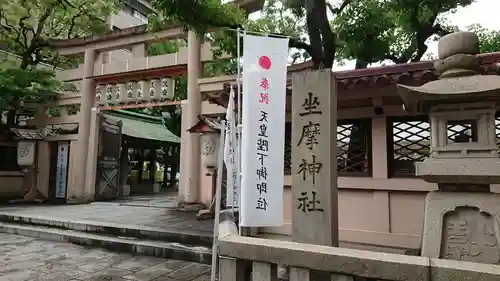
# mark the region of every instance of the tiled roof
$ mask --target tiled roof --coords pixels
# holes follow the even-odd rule
[[[415,86],[419,86],[431,81],[436,80],[438,76],[434,69],[434,61],[424,61],[413,63],[391,65],[343,71],[335,71],[331,73],[336,77],[338,89],[342,92],[345,92],[356,89],[379,87],[391,85],[400,84]],[[482,58],[483,74],[500,74],[500,52],[488,53],[478,55]],[[227,104],[229,90],[231,86],[235,86],[234,83],[228,83],[225,88],[225,93],[210,94],[207,97],[209,101],[223,106]],[[307,70],[312,66],[312,62],[306,62],[295,66],[289,67],[289,73],[292,72]],[[291,84],[289,86],[287,94],[291,94]]]
[[[333,72],[338,82],[338,87],[348,89],[361,86],[373,87],[386,85],[393,83],[418,86],[437,79],[437,75],[433,65],[435,61],[425,61],[413,63],[393,65],[361,69]],[[500,74],[500,69],[497,64],[500,63],[500,52],[495,53],[488,53],[479,55],[482,59],[483,74]]]

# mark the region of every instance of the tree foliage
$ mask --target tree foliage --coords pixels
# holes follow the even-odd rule
[[[467,29],[469,31],[475,32],[478,36],[480,44],[480,51],[483,53],[487,53],[496,52],[500,51],[500,31],[496,30],[489,30],[477,24],[473,24],[475,25],[468,26]]]
[[[60,82],[55,77],[54,73],[51,71],[35,69],[29,69],[11,68],[9,69],[0,69],[0,91],[3,95],[0,95],[0,111],[15,109],[16,101],[20,101],[24,102],[29,101],[37,103],[56,98],[56,93],[52,90],[60,86]]]
[[[68,63],[78,63],[78,58],[62,58],[52,48],[51,39],[71,39],[104,32],[109,30],[109,26],[106,22],[107,16],[113,14],[119,6],[120,0],[0,0],[0,43],[2,47],[15,55],[16,59],[14,65],[1,63],[0,68],[0,78],[2,89],[0,100],[0,110],[9,110],[8,121],[10,126],[14,126],[15,116],[26,101],[40,101],[51,98],[60,90],[61,83],[56,82],[54,71],[57,66],[64,66]],[[40,68],[43,63],[45,67]],[[47,65],[52,66],[51,70]]]
[[[2,43],[11,51],[22,57],[20,68],[24,69],[30,66],[35,66],[39,63],[47,63],[55,66],[61,62],[60,58],[52,51],[50,39],[71,39],[104,32],[109,30],[109,26],[106,22],[106,17],[114,13],[119,6],[120,0],[0,0],[0,19],[2,23],[0,30]]]
[[[205,0],[201,1],[197,0],[153,0],[152,3],[158,11],[155,16],[153,23],[160,27],[166,24],[176,23],[183,24],[188,27],[196,30],[200,33],[205,33],[210,27],[231,27],[236,28],[244,22],[246,17],[244,11],[233,5],[223,5],[220,0]]]
[[[424,1],[402,0],[381,1],[377,0],[367,0],[365,1],[354,1],[341,13],[333,21],[340,44],[339,52],[341,57],[348,59],[356,59],[359,67],[365,66],[369,63],[386,60],[396,63],[404,63],[414,61],[419,61],[427,50],[426,41],[434,37],[446,35],[454,30],[439,16],[446,12],[453,11],[459,7],[471,4],[474,0],[432,0]]]
[[[291,51],[290,55],[292,63],[305,60],[310,59],[310,54],[303,49],[305,48],[300,48],[300,43],[307,41],[306,33],[307,33],[304,20],[297,17],[284,5],[278,1],[269,1],[265,7],[261,12],[259,18],[254,20],[248,20],[244,26],[246,30],[260,32],[260,33],[284,35],[292,38]]]
[[[439,17],[444,13],[471,4],[474,0],[347,0],[340,1],[316,0],[269,0],[261,18],[254,21],[245,19],[243,12],[228,4],[223,5],[220,0],[208,0],[202,1],[154,0],[159,12],[158,23],[179,22],[202,33],[210,27],[244,28],[250,30],[290,36],[290,47],[300,51],[293,52],[297,58],[311,57],[315,67],[332,68],[335,58],[356,59],[360,68],[370,63],[385,60],[390,60],[396,63],[403,63],[420,60],[427,49],[426,41],[435,36],[441,36],[452,31]],[[227,31],[219,31],[213,38],[224,50],[235,51],[234,35]]]

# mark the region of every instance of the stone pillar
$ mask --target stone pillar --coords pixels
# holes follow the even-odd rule
[[[201,114],[201,94],[199,90],[198,81],[202,74],[201,53],[201,41],[198,35],[193,31],[189,31],[188,36],[188,55],[187,76],[188,80],[187,85],[187,103],[186,110],[182,113],[187,115],[186,119],[187,127],[182,128],[183,131],[193,126],[197,123],[199,114]],[[196,202],[199,200],[200,178],[200,163],[201,159],[200,136],[197,134],[188,134],[186,139],[187,153],[187,158],[182,158],[187,164],[181,165],[184,169],[180,172],[187,174],[182,183],[180,189],[186,192],[181,200],[185,202]]]
[[[292,137],[292,235],[293,241],[297,242],[330,246],[338,246],[338,201],[336,149],[337,145],[336,139],[337,127],[337,99],[336,84],[330,69],[318,71],[309,71],[293,74],[292,79]]]
[[[187,131],[188,127],[187,122],[187,113],[186,115],[188,109],[187,100],[183,100],[181,103],[181,109],[183,113],[181,116],[180,152],[180,162],[179,167],[180,175],[179,180],[178,197],[178,201],[183,202],[188,194],[187,178],[187,171],[189,168],[188,154],[187,153],[188,149],[187,145],[188,135],[191,133]]]
[[[97,110],[92,110],[91,108],[91,113],[89,131],[89,138],[86,153],[87,157],[85,175],[85,182],[84,197],[85,201],[93,201],[95,197],[96,174],[98,162],[97,161],[99,144],[100,128],[100,116]]]
[[[76,203],[84,201],[87,160],[87,152],[89,141],[91,118],[91,112],[95,102],[95,84],[92,78],[94,70],[94,65],[97,55],[95,50],[85,50],[85,56],[81,92],[81,103],[79,116],[78,149],[69,153],[75,153],[76,155],[74,165],[78,168],[79,172],[76,176],[76,181],[74,186],[68,186],[67,201],[69,203]]]

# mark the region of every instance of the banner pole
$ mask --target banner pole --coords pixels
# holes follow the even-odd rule
[[[237,171],[238,179],[236,184],[240,191],[239,194],[238,207],[239,211],[238,215],[239,217],[239,221],[238,225],[239,235],[242,235],[242,230],[240,225],[241,219],[241,210],[242,212],[241,206],[242,202],[241,193],[241,155],[242,133],[242,107],[241,84],[241,38],[240,27],[237,30],[237,119],[237,128],[238,132],[237,137]]]
[[[213,237],[212,256],[211,281],[215,281],[216,279],[217,264],[218,250],[218,232],[220,220],[221,202],[222,184],[224,153],[223,149],[224,147],[225,132],[226,126],[226,121],[222,120],[220,126],[219,154],[217,161],[217,178],[215,200],[215,213],[214,224]]]

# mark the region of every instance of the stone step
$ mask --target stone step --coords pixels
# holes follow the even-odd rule
[[[85,232],[74,230],[43,226],[38,226],[5,222],[0,222],[0,232],[36,238],[53,241],[67,242],[79,245],[87,246],[100,247],[113,251],[134,253],[144,255],[167,258],[200,263],[211,264],[211,248],[203,246],[188,246],[183,244],[172,242],[164,242],[156,240],[138,239],[134,239],[129,237],[113,236],[102,234]]]
[[[109,222],[89,221],[82,220],[74,221],[69,221],[39,216],[26,216],[16,213],[8,213],[2,212],[0,215],[0,222],[13,223],[23,225],[40,226],[98,234],[104,234],[110,236],[119,236],[132,238],[174,242],[189,245],[211,247],[213,236],[211,232],[178,228],[142,226],[125,224],[118,224]]]

